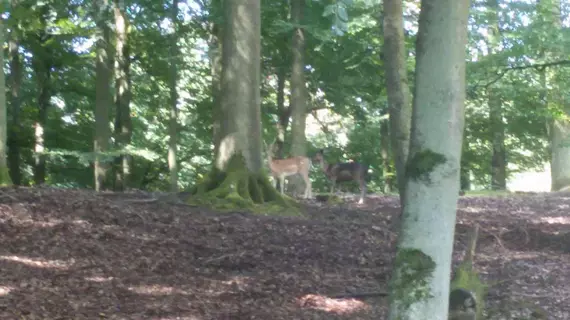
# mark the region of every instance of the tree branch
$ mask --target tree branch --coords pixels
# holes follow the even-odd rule
[[[497,75],[494,79],[487,83],[482,86],[487,89],[488,87],[494,84],[504,77],[509,71],[529,69],[533,68],[542,71],[549,67],[564,65],[570,65],[570,60],[559,60],[561,61],[556,61],[538,64],[531,64],[527,65],[515,66],[505,68],[500,72]],[[474,88],[475,89],[479,87],[478,85],[475,85]]]

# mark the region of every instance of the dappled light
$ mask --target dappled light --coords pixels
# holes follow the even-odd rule
[[[163,286],[157,285],[148,285],[146,286],[134,286],[128,287],[128,291],[129,290],[138,294],[144,295],[163,296],[171,295],[175,294],[180,295],[188,295],[189,293],[183,290],[178,289],[174,287]]]
[[[370,306],[368,304],[361,301],[353,298],[339,299],[335,299],[320,295],[308,294],[298,299],[299,305],[304,308],[311,308],[317,310],[323,311],[336,314],[350,314],[356,312],[370,309]]]
[[[0,261],[9,261],[21,263],[31,267],[51,269],[62,270],[67,270],[73,265],[75,261],[71,260],[70,261],[58,260],[47,260],[36,258],[32,258],[17,256],[8,256],[0,255]]]
[[[566,216],[564,217],[543,217],[538,220],[541,222],[551,224],[570,224],[570,216]]]
[[[12,287],[4,286],[0,285],[0,298],[1,296],[5,296],[7,295],[13,290],[15,289]]]

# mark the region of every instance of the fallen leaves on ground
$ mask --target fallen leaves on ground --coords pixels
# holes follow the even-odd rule
[[[156,196],[146,192],[96,193],[92,191],[49,188],[0,188],[0,319],[272,319],[385,319],[387,303],[385,296],[361,299],[332,297],[348,293],[386,291],[396,237],[388,228],[393,214],[398,213],[398,198],[370,195],[365,206],[356,205],[356,198],[332,207],[316,203],[305,203],[305,217],[266,217],[240,212],[220,214],[206,209],[162,201],[146,201]],[[527,316],[539,307],[553,319],[570,319],[568,279],[570,256],[568,231],[570,199],[562,194],[533,194],[504,197],[460,197],[454,263],[459,262],[464,254],[467,229],[476,222],[482,227],[476,258],[476,267],[484,281],[492,284],[487,304],[491,310],[500,309],[504,318],[508,311],[513,318]]]

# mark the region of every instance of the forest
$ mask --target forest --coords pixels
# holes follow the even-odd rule
[[[567,283],[570,168],[570,1],[558,0],[302,0],[276,1],[246,0],[70,0],[3,0],[0,21],[1,64],[0,141],[0,319],[456,319],[570,319]]]

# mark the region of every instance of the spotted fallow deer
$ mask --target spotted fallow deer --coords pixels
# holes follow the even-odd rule
[[[273,150],[274,142],[269,147],[264,143],[267,150],[267,159],[271,174],[274,178],[274,185],[275,187],[278,178],[280,182],[280,192],[284,194],[284,181],[286,177],[298,174],[304,179],[305,187],[304,198],[308,198],[312,197],[312,185],[309,177],[309,173],[311,165],[311,161],[310,158],[303,156],[298,156],[282,159],[273,159]]]

